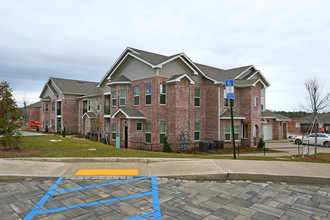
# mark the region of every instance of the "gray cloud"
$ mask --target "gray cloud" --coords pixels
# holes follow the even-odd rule
[[[267,108],[279,110],[299,110],[299,100],[304,100],[304,80],[310,75],[316,75],[325,83],[330,82],[330,47],[328,41],[330,30],[329,1],[267,1],[207,1],[104,1],[44,1],[40,0],[21,2],[15,1],[2,1],[0,11],[0,80],[8,80],[15,91],[16,100],[20,103],[24,94],[33,102],[37,100],[43,86],[50,76],[99,81],[125,48],[129,46],[169,55],[184,51],[193,61],[221,68],[230,68],[252,64],[259,68],[271,84],[267,92]]]

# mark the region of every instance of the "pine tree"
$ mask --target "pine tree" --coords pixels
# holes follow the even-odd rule
[[[1,82],[0,87],[0,133],[3,137],[0,138],[0,144],[6,149],[13,149],[18,148],[18,142],[19,144],[21,138],[20,134],[18,130],[20,128],[19,119],[19,114],[18,110],[17,105],[14,99],[13,100],[12,90],[7,82],[3,81],[5,82]]]

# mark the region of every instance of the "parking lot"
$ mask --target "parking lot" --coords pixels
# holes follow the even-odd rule
[[[248,181],[231,181],[221,182],[209,181],[201,182],[149,177],[135,178],[119,177],[96,177],[47,178],[0,182],[0,215],[2,219],[143,219],[280,219],[330,219],[330,187],[325,185],[309,185],[263,182],[259,183]]]

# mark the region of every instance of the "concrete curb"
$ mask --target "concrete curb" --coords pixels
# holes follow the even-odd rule
[[[273,175],[259,174],[234,173],[228,173],[226,174],[213,174],[193,175],[189,175],[155,176],[158,178],[176,179],[180,180],[207,181],[217,181],[224,182],[228,180],[232,181],[235,180],[242,180],[246,181],[247,180],[251,181],[264,182],[268,181],[277,182],[299,183],[308,184],[319,184],[330,185],[330,178],[314,177],[290,176]],[[0,181],[16,180],[20,180],[36,178],[58,178],[58,176],[26,175],[0,175]],[[97,177],[93,176],[88,178],[86,178],[89,179],[100,179]],[[86,179],[80,175],[80,177],[76,179]],[[71,178],[66,176],[65,178]],[[105,179],[103,176],[101,179]]]
[[[76,163],[87,162],[137,162],[146,163],[155,162],[176,161],[185,161],[204,160],[208,160],[206,159],[201,159],[181,158],[145,158],[133,157],[129,158],[125,157],[120,157],[94,158],[89,158],[91,157],[83,158],[79,158],[69,157],[67,158],[3,158],[1,159],[16,160],[36,161],[51,162],[60,162],[73,163],[78,162]]]

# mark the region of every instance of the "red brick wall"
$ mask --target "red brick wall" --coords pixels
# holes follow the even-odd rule
[[[62,99],[61,108],[61,120],[62,128],[64,125],[67,134],[68,133],[77,133],[78,131],[78,116],[79,118],[78,111],[78,100]]]

